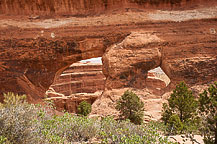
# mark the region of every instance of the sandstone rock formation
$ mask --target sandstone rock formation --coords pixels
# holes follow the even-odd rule
[[[105,78],[102,72],[102,64],[96,63],[85,63],[79,62],[73,64],[62,73],[55,81],[51,86],[56,92],[63,94],[66,96],[70,96],[71,94],[80,93],[93,93],[97,91],[101,91],[104,90],[104,86]]]
[[[28,38],[28,34],[25,34],[29,30],[20,31],[20,35],[15,38],[7,37],[6,31],[9,31],[4,28],[0,30],[2,35],[0,45],[1,73],[0,82],[1,88],[0,93],[11,91],[19,94],[25,93],[29,95],[29,101],[36,102],[43,98],[46,91],[53,82],[54,79],[63,72],[63,70],[70,66],[74,62],[84,59],[87,59],[93,57],[98,57],[102,55],[105,48],[115,42],[120,41],[125,34],[110,36],[114,34],[102,35],[96,38],[97,37],[87,37],[81,36],[66,38],[60,37],[54,39],[50,37],[46,38],[42,37],[36,38]],[[19,29],[8,30],[13,32],[19,30]],[[42,30],[35,30],[40,32]]]
[[[46,98],[45,101],[52,101],[56,109],[57,110],[61,112],[64,111],[66,111],[70,113],[77,113],[77,107],[82,101],[86,101],[91,104],[93,104],[97,98],[101,95],[102,92],[98,91],[94,93],[80,93],[72,94],[69,96],[65,96],[58,93],[54,91],[49,90],[48,95],[53,97]],[[59,98],[58,96],[59,94]]]
[[[199,41],[193,38],[190,40],[185,42],[181,41],[175,48],[171,48],[171,44],[165,41],[165,39],[160,39],[157,35],[152,32],[147,32],[141,31],[139,32],[133,32],[128,36],[120,43],[114,45],[106,50],[105,54],[103,56],[103,61],[104,65],[103,69],[104,73],[107,78],[106,83],[106,88],[108,89],[126,87],[144,88],[146,85],[145,83],[147,76],[148,71],[157,67],[160,66],[170,79],[172,84],[176,84],[177,82],[184,81],[191,85],[197,84],[204,83],[215,80],[217,77],[217,53],[215,45],[216,40],[208,40],[201,35]],[[189,41],[191,41],[189,45]]]
[[[149,121],[150,120],[157,120],[161,117],[162,103],[167,101],[165,101],[169,94],[167,93],[162,97],[161,89],[164,89],[166,86],[166,82],[156,76],[156,73],[148,73],[148,76],[145,82],[146,82],[146,88],[139,88],[141,89],[135,88],[121,88],[108,90],[108,89],[104,91],[102,95],[96,100],[92,106],[93,110],[91,115],[98,115],[102,116],[111,115],[115,117],[117,117],[118,113],[115,109],[116,102],[120,97],[126,90],[130,90],[137,94],[144,103],[145,113],[144,112],[145,118],[145,120]]]
[[[199,42],[195,44],[193,39],[191,42],[190,47],[186,46],[185,48],[179,48],[182,44],[178,45],[177,48],[172,49],[169,51],[167,45],[165,48],[165,39],[161,39],[151,32],[145,32],[141,31],[132,33],[128,36],[120,43],[114,45],[106,50],[105,54],[103,56],[103,70],[106,77],[106,88],[102,96],[93,105],[94,109],[93,114],[97,113],[103,115],[113,111],[113,115],[118,115],[114,108],[115,108],[115,103],[119,97],[127,90],[122,88],[136,88],[135,93],[139,95],[140,91],[143,89],[144,93],[140,94],[140,98],[144,101],[146,110],[145,116],[146,114],[149,120],[153,118],[160,119],[162,104],[168,97],[169,93],[164,99],[160,96],[164,93],[153,93],[147,83],[149,79],[147,77],[148,71],[157,67],[160,66],[170,79],[171,81],[169,85],[166,89],[161,89],[161,92],[165,92],[174,88],[177,83],[184,80],[190,87],[194,85],[204,84],[217,79],[217,51],[215,48],[213,41],[207,41],[202,39],[203,43],[208,46],[202,46],[205,51],[202,51]],[[156,84],[151,88],[158,88]],[[144,99],[146,95],[148,95],[148,99]],[[195,50],[194,44],[198,49]],[[213,68],[209,66],[213,64]]]
[[[88,63],[78,62],[73,64],[68,68],[58,77],[57,78],[46,93],[47,98],[45,99],[48,100],[53,100],[54,103],[57,110],[62,111],[64,110],[68,112],[76,113],[78,104],[82,101],[86,101],[92,104],[102,93],[104,89],[105,78],[102,72],[102,64],[98,63]]]
[[[38,15],[47,16],[52,15],[75,16],[82,16],[98,14],[105,12],[105,11],[118,10],[126,8],[143,8],[145,7],[146,9],[151,8],[155,8],[155,7],[167,9],[174,8],[190,8],[193,6],[197,6],[203,4],[210,5],[216,0],[207,0],[209,1],[201,0],[170,0],[166,1],[162,0],[155,1],[151,0],[100,0],[66,0],[68,1],[62,0],[48,0],[44,1],[40,0],[28,0],[30,1],[18,0],[10,1],[6,0],[2,0],[0,3],[0,14],[27,15],[31,14],[34,15]]]
[[[162,40],[155,35],[150,32],[145,32],[141,31],[143,32],[134,32],[132,33],[128,36],[120,43],[112,46],[113,47],[108,48],[104,55],[103,56],[103,71],[106,77],[107,77],[106,82],[106,86],[105,86],[107,89],[127,87],[143,88],[147,85],[146,82],[148,71],[155,68],[159,66],[161,62],[161,55],[159,47],[148,47],[148,44],[153,43],[157,43],[161,41]]]
[[[100,63],[92,63],[90,62],[86,63],[80,62],[79,62],[72,64],[70,67],[63,71],[63,73],[58,77],[57,78],[46,93],[47,98],[45,99],[48,100],[53,100],[54,103],[57,110],[62,111],[64,110],[69,112],[76,113],[77,111],[77,107],[80,102],[84,100],[89,102],[89,103],[93,104],[97,98],[101,96],[102,92],[104,89],[105,77],[102,72],[102,64]],[[158,96],[161,92],[161,88],[162,89],[166,87],[166,83],[161,78],[155,77],[156,73],[150,73],[149,71],[148,75],[147,73],[148,77],[146,80],[146,85],[152,93],[158,94]]]
[[[45,2],[37,0],[28,1],[20,0],[9,1],[3,0],[0,4],[0,100],[2,100],[2,93],[9,91],[22,94],[27,94],[30,102],[38,102],[45,97],[45,92],[63,71],[73,63],[85,59],[103,56],[103,71],[106,76],[105,95],[107,90],[129,88],[146,89],[149,91],[147,75],[148,71],[160,66],[171,81],[168,87],[162,91],[169,91],[174,87],[176,83],[183,80],[190,86],[195,86],[199,84],[205,84],[217,79],[217,52],[216,45],[217,27],[216,23],[217,13],[217,2],[214,0],[193,0],[187,1],[183,0],[177,5],[159,3],[158,7],[151,5],[150,0],[143,4],[141,1],[119,0],[121,1],[109,0],[105,1],[99,0],[93,2],[90,0],[86,1],[80,0],[81,1],[70,0],[66,2],[62,0],[49,0]],[[178,13],[172,10],[175,7],[179,9]],[[123,7],[123,10],[119,11],[119,7]],[[31,17],[35,15],[39,15],[39,17]],[[148,8],[153,8],[149,12]],[[74,17],[76,16],[86,16],[84,17]],[[103,102],[103,95],[101,99]]]

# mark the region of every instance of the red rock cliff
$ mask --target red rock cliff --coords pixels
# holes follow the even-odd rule
[[[180,8],[191,8],[198,5],[203,4],[209,5],[210,3],[211,5],[214,0],[169,0],[167,1],[161,0],[110,0],[1,0],[0,3],[0,14],[19,15],[30,15],[34,14],[39,15],[52,15],[56,14],[61,15],[78,15],[76,16],[89,15],[98,14],[107,11],[128,8],[157,8],[165,8],[170,9],[175,7]]]

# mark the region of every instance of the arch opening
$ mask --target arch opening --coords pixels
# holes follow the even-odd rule
[[[58,111],[62,111],[65,110],[71,113],[76,113],[77,111],[77,107],[81,101],[86,101],[90,103],[91,104],[93,104],[96,99],[101,95],[104,89],[105,77],[102,72],[102,62],[101,57],[97,57],[99,58],[94,58],[90,59],[82,60],[78,62],[74,63],[64,70],[61,75],[57,77],[55,81],[50,87],[46,94],[48,100],[53,100],[56,107]]]
[[[148,88],[153,90],[155,92],[153,93],[159,94],[160,94],[160,95],[164,93],[165,88],[169,85],[170,81],[170,79],[166,74],[161,68],[162,67],[158,67],[154,69],[148,71],[148,76],[146,80],[146,84]]]

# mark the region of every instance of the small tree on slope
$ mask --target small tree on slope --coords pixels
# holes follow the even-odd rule
[[[125,92],[118,101],[116,107],[117,110],[120,111],[120,118],[125,119],[129,119],[132,123],[137,124],[141,124],[143,122],[144,110],[144,104],[136,94],[131,91],[125,91]]]
[[[191,129],[197,122],[196,123],[197,117],[197,113],[198,104],[195,98],[192,94],[192,91],[188,90],[188,88],[184,82],[180,82],[182,83],[178,84],[168,100],[168,104],[164,103],[163,106],[162,120],[168,125],[169,131],[173,131],[175,133],[179,133],[187,129],[191,126]]]
[[[217,144],[217,83],[213,84],[215,85],[211,85],[208,89],[208,93],[206,90],[201,94],[200,93],[199,104],[199,111],[202,119],[203,124],[201,128],[201,131],[204,137],[204,140],[205,144]]]

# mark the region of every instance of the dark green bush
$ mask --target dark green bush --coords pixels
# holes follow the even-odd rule
[[[85,116],[86,116],[91,112],[92,108],[91,109],[91,104],[87,103],[89,102],[83,101],[78,105],[78,114]]]
[[[212,85],[208,88],[208,92],[205,90],[201,95],[200,93],[199,104],[200,104],[199,108],[199,112],[202,119],[202,127],[200,127],[200,132],[201,130],[203,137],[204,135],[204,140],[205,144],[217,144],[217,81],[216,83]]]
[[[171,115],[167,124],[168,130],[172,132],[173,131],[175,131],[172,129],[175,129],[176,133],[179,134],[182,132],[184,126],[183,125],[183,124],[180,119],[178,115],[174,114],[172,115]]]
[[[163,105],[162,120],[163,120],[165,124],[169,126],[168,128],[169,132],[171,132],[175,134],[177,133],[181,133],[184,131],[190,131],[188,132],[194,131],[196,130],[199,122],[198,120],[197,113],[198,103],[196,99],[192,94],[192,93],[188,88],[184,82],[182,82],[178,85],[177,85],[175,90],[173,90],[173,92],[168,100],[168,104],[164,103]],[[191,127],[188,126],[191,125]]]
[[[126,91],[117,102],[116,108],[119,112],[120,110],[120,119],[129,119],[132,123],[137,124],[141,124],[143,122],[144,110],[144,104],[136,94],[131,91]]]

